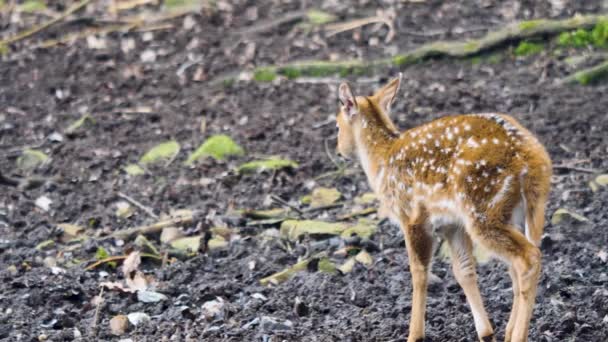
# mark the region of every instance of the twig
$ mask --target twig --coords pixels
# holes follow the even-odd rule
[[[131,203],[146,213],[150,216],[158,220],[159,216],[154,213],[152,209],[142,204],[131,197],[121,192],[118,192],[117,196]]]
[[[280,204],[288,207],[292,209],[298,213],[300,215],[304,214],[303,213],[300,209],[290,204],[279,197],[275,195],[271,195],[270,198],[274,201]]]
[[[364,209],[340,216],[337,217],[338,220],[347,220],[356,217],[369,215],[377,212],[377,208],[370,208],[372,207]]]
[[[14,43],[20,40],[24,39],[37,33],[63,20],[70,15],[83,8],[94,0],[83,0],[70,8],[57,17],[44,23],[40,25],[27,30],[7,39],[0,41],[0,46]]]
[[[344,203],[342,203],[338,202],[340,203],[335,203],[327,205],[316,207],[312,207],[305,210],[304,209],[304,213],[310,213],[318,211],[328,210],[329,209],[338,208],[344,206]]]
[[[395,34],[394,26],[392,21],[388,18],[384,16],[374,16],[369,18],[358,19],[342,23],[330,24],[325,26],[326,32],[326,37],[331,37],[338,34],[364,26],[369,24],[378,23],[386,24],[389,30],[387,35],[385,38],[385,42],[390,42]]]
[[[109,262],[117,261],[121,261],[125,260],[128,256],[129,255],[120,255],[118,256],[112,256],[102,259],[101,259],[90,265],[85,268],[85,271],[89,271],[94,269],[101,265],[102,265]],[[158,260],[162,260],[162,257],[153,254],[145,253],[140,253],[141,257],[144,257]]]
[[[326,154],[330,160],[338,169],[342,169],[343,167],[343,165],[341,165],[334,159],[329,150],[328,143],[328,138],[324,139],[324,147]]]
[[[286,23],[298,20],[300,20],[308,15],[308,11],[295,11],[297,12],[288,13],[284,16],[267,22],[263,22],[254,26],[246,28],[243,30],[236,32],[236,34],[241,35],[246,35],[263,32]]]
[[[178,225],[182,225],[192,223],[196,218],[200,216],[200,213],[196,212],[191,215],[180,216],[166,220],[162,220],[153,224],[128,229],[115,232],[108,236],[99,239],[104,240],[112,238],[119,239],[127,239],[134,235],[141,234],[143,235],[156,233],[160,232],[164,228]]]
[[[97,303],[93,320],[91,328],[91,335],[96,335],[95,329],[97,328],[97,324],[99,319],[99,316],[100,308],[103,303],[103,299],[104,287],[101,287],[100,292],[98,296],[99,297],[99,301]]]
[[[569,170],[581,172],[586,173],[592,173],[590,174],[600,173],[600,171],[595,169],[585,168],[578,167],[565,165],[554,165],[553,168],[557,170],[563,169],[561,170]]]

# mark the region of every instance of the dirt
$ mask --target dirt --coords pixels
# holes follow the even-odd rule
[[[273,194],[295,205],[316,186],[338,187],[348,207],[316,212],[315,218],[331,220],[348,210],[354,197],[369,191],[363,172],[353,163],[355,173],[314,181],[315,177],[336,169],[323,146],[326,139],[333,152],[336,130],[331,119],[337,109],[337,76],[318,81],[277,79],[269,84],[249,81],[210,87],[212,79],[237,69],[304,59],[374,58],[438,39],[461,39],[481,35],[489,28],[520,19],[562,17],[608,10],[601,2],[551,1],[479,1],[455,2],[352,1],[332,2],[306,1],[306,5],[334,13],[341,20],[374,15],[378,9],[396,13],[396,36],[390,43],[383,42],[388,29],[372,25],[326,39],[318,29],[306,30],[291,22],[245,37],[234,33],[301,8],[300,1],[220,2],[218,9],[171,20],[172,28],[150,32],[110,33],[106,38],[106,48],[92,49],[85,39],[49,48],[30,48],[35,42],[82,29],[87,22],[63,23],[14,46],[0,64],[0,172],[11,177],[49,177],[43,185],[26,189],[0,186],[0,341],[74,340],[111,341],[129,337],[136,341],[405,341],[412,293],[406,253],[400,229],[383,221],[367,248],[375,261],[369,269],[358,263],[350,274],[327,274],[311,268],[276,286],[262,286],[259,280],[297,262],[299,257],[310,254],[315,241],[290,244],[277,238],[261,238],[271,227],[249,227],[228,213],[235,208],[262,209],[272,207],[267,198]],[[449,113],[496,112],[511,113],[545,143],[555,165],[568,165],[601,171],[608,169],[608,82],[590,86],[559,85],[556,81],[574,71],[564,62],[565,57],[582,54],[581,50],[562,49],[558,53],[551,42],[542,54],[517,58],[509,47],[492,52],[501,58],[429,60],[404,69],[404,83],[394,110],[396,123],[404,130]],[[605,341],[608,337],[608,265],[605,258],[608,242],[608,188],[592,191],[588,184],[596,174],[556,168],[543,242],[543,272],[530,332],[530,341]],[[42,241],[59,239],[58,223],[80,224],[93,237],[102,237],[116,230],[156,222],[141,210],[125,220],[115,215],[118,192],[129,194],[158,214],[185,208],[203,212],[207,217],[185,227],[187,234],[199,234],[220,220],[240,234],[226,249],[207,252],[163,266],[145,259],[142,268],[159,282],[157,290],[169,298],[157,303],[140,303],[133,294],[105,290],[98,314],[93,299],[100,294],[100,281],[123,279],[120,270],[105,265],[87,272],[100,245],[113,255],[122,255],[133,249],[133,242],[91,239],[70,250],[68,245],[58,242],[43,251],[35,248]],[[476,333],[466,301],[445,260],[437,258],[431,270],[438,278],[430,287],[427,317],[427,338],[431,341],[475,341]],[[480,287],[498,338],[502,339],[511,304],[511,284],[505,266],[496,260],[478,265]],[[207,160],[192,168],[181,166],[185,159],[206,137],[218,133],[227,133],[247,150],[247,155],[222,162]],[[130,177],[121,170],[155,145],[172,138],[180,142],[182,151],[170,165],[151,168],[146,176]],[[276,154],[299,162],[297,169],[240,176],[233,169],[242,162]],[[111,335],[108,323],[113,315],[146,312],[152,321],[131,329],[121,337]],[[33,173],[19,171],[15,166],[24,146],[34,146],[52,159]],[[399,70],[387,68],[362,77],[349,77],[356,91],[367,95]],[[551,213],[562,206],[585,216],[589,222],[551,224]],[[86,112],[94,118],[94,124],[69,137],[63,131]],[[224,304],[222,314],[214,319],[203,318],[202,305],[219,297]],[[52,200],[49,211],[41,210],[34,202],[43,195]],[[140,58],[144,51],[154,51],[157,59],[149,64]],[[19,24],[4,26],[3,36],[17,32]],[[120,46],[132,38],[136,48],[127,52]],[[27,16],[27,23],[42,22],[45,16]],[[60,142],[48,139],[55,131],[64,137]],[[47,267],[51,256],[61,270]],[[200,133],[203,118],[207,129]]]

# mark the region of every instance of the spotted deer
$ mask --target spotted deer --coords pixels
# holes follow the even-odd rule
[[[513,291],[513,304],[505,335],[505,341],[526,341],[541,268],[541,253],[538,247],[543,230],[545,206],[550,188],[551,161],[545,149],[531,133],[510,116],[502,114],[479,114],[447,116],[401,133],[389,117],[391,106],[396,99],[402,78],[401,74],[371,96],[355,96],[347,83],[342,83],[338,90],[341,107],[337,116],[338,136],[337,151],[344,157],[357,156],[371,187],[380,200],[381,208],[392,221],[400,226],[405,237],[413,288],[412,302],[408,342],[423,341],[425,334],[425,318],[428,274],[433,252],[434,233],[442,235],[449,245],[454,276],[462,288],[470,306],[479,340],[484,342],[495,341],[494,331],[486,313],[477,283],[476,266],[472,251],[474,244],[478,244],[507,263]]]

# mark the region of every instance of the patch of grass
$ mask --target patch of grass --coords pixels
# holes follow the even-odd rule
[[[259,68],[255,70],[254,74],[253,79],[258,82],[271,82],[275,79],[277,75],[274,69],[270,68]]]
[[[526,56],[540,53],[544,48],[545,47],[541,44],[527,41],[522,41],[517,47],[514,52],[516,56]]]
[[[581,47],[591,46],[603,48],[608,46],[608,20],[602,20],[597,23],[592,30],[579,29],[575,31],[561,33],[558,37],[557,42],[560,46],[580,48]]]

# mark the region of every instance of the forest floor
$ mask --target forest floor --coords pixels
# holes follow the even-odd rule
[[[375,213],[341,222],[378,225],[371,238],[313,234],[290,240],[282,226],[285,216],[335,222],[343,215],[370,205],[359,196],[371,191],[358,164],[334,161],[337,84],[347,78],[359,94],[368,94],[402,70],[405,79],[394,109],[394,121],[404,130],[450,113],[508,112],[537,135],[546,146],[556,166],[543,241],[543,270],[530,332],[530,341],[606,341],[608,334],[608,189],[591,181],[608,168],[608,83],[565,85],[557,81],[606,52],[599,49],[559,47],[553,37],[546,37],[537,53],[521,56],[516,42],[472,58],[437,58],[400,69],[388,66],[363,75],[288,78],[276,77],[270,82],[257,82],[245,73],[240,81],[212,85],[212,81],[236,70],[309,59],[329,60],[381,58],[440,39],[459,40],[476,37],[511,22],[536,18],[566,18],[577,14],[608,12],[607,3],[599,1],[305,1],[307,7],[333,14],[338,22],[378,15],[393,17],[395,36],[391,38],[385,24],[371,24],[331,36],[305,17],[271,23],[303,9],[301,1],[217,1],[204,9],[126,31],[92,35],[62,44],[39,45],[42,41],[106,27],[117,17],[107,17],[105,5],[90,4],[85,11],[10,46],[0,63],[0,172],[21,181],[21,187],[0,185],[0,341],[116,341],[129,338],[139,341],[406,341],[412,290],[406,253],[400,228],[378,220]],[[108,262],[90,267],[97,259],[143,249],[134,237],[104,238],[119,230],[155,223],[180,208],[197,214],[177,231],[201,243],[197,251],[181,254],[159,242],[159,233],[146,235],[156,250],[137,267],[144,273],[148,298],[119,288],[100,287],[103,282],[123,283],[130,276]],[[439,256],[433,264],[427,315],[427,336],[430,341],[476,341],[472,316],[447,260]],[[511,283],[503,263],[491,259],[478,265],[479,281],[489,316],[501,341],[511,306]],[[208,158],[188,167],[183,162],[206,138],[226,133],[246,152],[220,161]],[[51,1],[45,10],[0,16],[0,32],[3,39],[65,10],[60,2]],[[179,152],[161,163],[134,169],[142,175],[129,174],[124,167],[138,162],[147,151],[166,140],[179,142]],[[239,164],[275,155],[297,162],[297,167],[251,173],[236,172]],[[327,200],[332,206],[313,209],[301,198],[322,187],[339,190],[339,198]],[[304,269],[271,285],[259,281],[302,260],[310,261]],[[241,211],[296,207],[262,223]],[[159,15],[163,10],[154,5],[120,11],[118,16]],[[112,333],[109,320],[118,315],[129,315],[130,322],[121,337]],[[551,223],[552,214],[560,207],[581,215]]]

